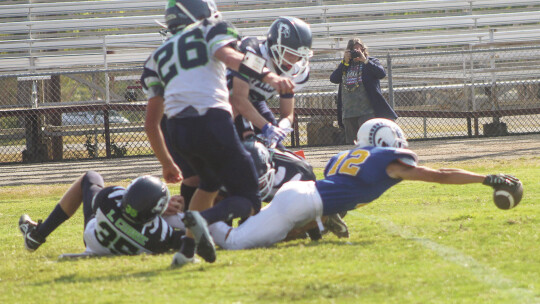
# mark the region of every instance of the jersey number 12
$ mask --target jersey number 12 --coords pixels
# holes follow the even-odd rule
[[[337,160],[329,171],[328,170],[327,176],[334,175],[338,173],[352,176],[356,176],[360,170],[360,166],[370,155],[368,151],[364,150],[354,150],[354,151],[347,153],[342,154]]]

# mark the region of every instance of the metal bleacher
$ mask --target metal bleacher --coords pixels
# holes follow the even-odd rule
[[[540,0],[476,0],[462,1],[440,0],[385,2],[377,1],[354,1],[288,0],[274,1],[226,0],[216,1],[225,19],[232,21],[243,35],[264,36],[268,27],[277,16],[292,15],[304,19],[312,25],[315,54],[343,49],[352,34],[361,36],[371,49],[398,49],[427,46],[458,46],[488,41],[496,42],[540,40]],[[164,0],[116,0],[72,2],[56,0],[13,1],[4,1],[0,9],[0,72],[32,71],[81,67],[140,65],[146,58],[150,51],[161,43],[156,20],[163,22]],[[496,32],[489,32],[490,28],[497,28]]]

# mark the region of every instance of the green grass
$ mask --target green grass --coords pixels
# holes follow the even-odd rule
[[[22,213],[28,213],[34,218],[45,218],[68,186],[65,185],[6,187],[0,189],[0,303],[325,303],[540,303],[540,187],[540,159],[501,161],[488,160],[475,163],[430,164],[435,167],[459,167],[484,173],[510,172],[523,179],[525,192],[521,205],[509,211],[498,210],[492,202],[490,189],[481,185],[459,186],[404,182],[391,189],[376,202],[349,213],[345,219],[349,225],[352,237],[346,241],[327,234],[318,242],[302,240],[279,244],[270,248],[240,251],[218,251],[218,260],[215,264],[200,263],[177,269],[168,268],[173,254],[99,258],[62,262],[57,261],[58,254],[83,251],[82,234],[82,214],[78,213],[53,233],[38,251],[30,254],[24,250],[16,222]]]

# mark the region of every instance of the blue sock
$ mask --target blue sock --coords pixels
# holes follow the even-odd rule
[[[248,217],[250,214],[252,209],[252,205],[250,201],[246,198],[237,196],[232,196],[234,197],[229,197],[221,201],[216,205],[204,211],[200,212],[201,216],[207,221],[208,225],[212,224],[219,221],[223,221],[226,222],[234,218],[243,217]]]
[[[53,211],[50,214],[46,220],[38,226],[37,232],[39,236],[45,238],[51,233],[66,220],[70,218],[63,210],[59,204],[57,204]]]

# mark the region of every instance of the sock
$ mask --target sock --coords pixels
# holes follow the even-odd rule
[[[182,236],[181,241],[182,239],[182,245],[180,249],[180,252],[183,254],[188,258],[192,258],[194,256],[195,252],[195,243],[194,239],[186,236]]]
[[[38,226],[37,232],[39,236],[45,238],[51,233],[59,226],[70,217],[63,211],[63,210],[59,204],[57,204],[53,211],[50,214],[46,220]]]
[[[184,210],[188,210],[189,209],[189,205],[193,195],[197,188],[192,186],[186,185],[183,182],[180,187],[180,196],[181,194],[184,198],[185,205]]]
[[[237,196],[233,196],[225,199],[221,201],[213,207],[200,212],[201,216],[207,221],[208,225],[210,225],[216,222],[221,221],[226,222],[234,218],[241,217],[248,217],[251,212],[252,206],[251,202],[247,199],[242,197]]]

